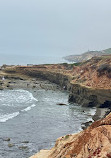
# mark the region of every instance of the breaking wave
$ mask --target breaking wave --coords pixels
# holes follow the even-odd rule
[[[1,114],[0,118],[0,122],[6,122],[6,121],[15,117],[19,115],[19,112],[14,112],[16,113],[8,114],[1,115],[3,114]]]
[[[36,106],[36,102],[39,101],[35,98],[34,97],[32,93],[26,90],[21,90],[21,89],[19,90],[10,90],[0,91],[0,113],[1,111],[0,116],[0,122],[5,122],[18,116],[20,113],[29,111]]]

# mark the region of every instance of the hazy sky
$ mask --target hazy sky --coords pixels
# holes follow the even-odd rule
[[[58,55],[62,56],[81,53],[88,50],[99,50],[111,47],[111,0],[0,0],[0,54],[13,54],[42,55]]]

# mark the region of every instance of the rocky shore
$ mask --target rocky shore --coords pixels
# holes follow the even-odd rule
[[[42,84],[38,84],[37,81],[37,80],[41,80],[41,79],[49,81],[58,85],[63,89],[69,91],[69,102],[73,102],[79,104],[83,106],[90,107],[95,107],[93,106],[100,107],[110,107],[111,103],[111,89],[99,88],[91,87],[78,83],[74,83],[72,79],[74,78],[71,75],[60,72],[52,71],[52,69],[45,69],[33,68],[16,67],[15,73],[13,73],[11,74],[7,69],[4,75],[5,77],[5,81],[0,80],[1,84],[0,89],[8,88],[9,89],[13,89],[14,86],[15,88],[17,83],[21,88],[30,87],[34,88],[34,87],[38,88],[38,85],[42,87]],[[35,79],[32,79],[33,78]]]
[[[106,109],[102,114],[98,108],[106,108],[111,109],[111,79],[110,81],[111,75],[111,56],[106,56],[108,57],[95,58],[77,65],[60,64],[52,65],[44,65],[25,67],[27,66],[17,66],[9,68],[9,67],[3,70],[6,79],[6,74],[13,76],[19,76],[21,81],[22,80],[21,76],[30,80],[31,78],[31,82],[26,84],[27,86],[32,85],[33,88],[36,87],[36,79],[41,78],[41,79],[50,81],[50,82],[58,84],[62,89],[69,91],[69,102],[73,102],[88,107],[93,107],[93,106],[97,107],[96,115],[94,116],[94,120],[96,120],[110,112]],[[72,135],[68,135],[58,139],[54,148],[48,151],[46,150],[42,151],[38,154],[30,158],[72,158],[74,157],[81,158],[103,157],[111,157],[110,144],[111,146],[110,140],[111,132],[110,134],[111,114],[109,114],[106,118],[99,121],[95,122],[89,127],[85,130],[77,134]],[[13,88],[12,84],[8,86],[9,80],[4,86],[8,88]],[[32,78],[35,78],[34,82],[32,82]],[[0,89],[4,88],[3,84]],[[41,84],[38,85],[41,86]]]
[[[100,120],[95,122],[85,130],[77,134],[73,134],[64,136],[65,137],[58,138],[54,147],[50,150],[42,150],[37,154],[29,158],[100,158],[110,158],[111,156],[111,113],[103,119]]]
[[[21,89],[31,89],[40,90],[38,89],[52,90],[61,89],[59,85],[49,82],[51,81],[40,79],[41,78],[36,78],[31,76],[23,75],[25,74],[11,73],[13,72],[8,73],[3,71],[0,71],[0,90],[6,89],[10,89],[11,90],[20,88]]]
[[[90,107],[96,106],[97,107],[106,107],[111,108],[111,82],[110,78],[111,74],[111,56],[107,57],[96,58],[92,59],[86,62],[85,62],[78,66],[65,64],[47,65],[41,65],[28,67],[22,66],[18,66],[11,68],[4,69],[5,73],[19,74],[19,76],[24,75],[30,77],[40,78],[46,80],[50,81],[57,84],[62,88],[63,88],[68,91],[69,91],[69,102],[73,102],[79,104],[83,106]]]
[[[107,68],[104,68],[107,61],[109,61],[109,66],[106,65],[106,67],[110,68],[111,58],[111,56],[110,56],[106,58],[95,58],[81,64],[77,64],[79,66],[64,64],[40,65],[32,66],[18,66],[8,67],[4,68],[1,72],[1,79],[3,75],[5,77],[5,81],[0,80],[1,84],[0,89],[6,88],[11,89],[15,87],[27,88],[31,87],[32,88],[44,88],[49,89],[52,87],[47,87],[48,85],[43,86],[41,82],[37,83],[39,81],[37,80],[42,80],[53,83],[57,84],[56,86],[69,92],[69,102],[71,102],[79,104],[83,106],[90,107],[97,107],[97,112],[96,113],[94,117],[94,120],[101,118],[107,114],[105,113],[109,113],[109,109],[111,109],[111,88],[110,75],[110,71],[107,72]],[[99,70],[102,64],[103,69],[102,76],[98,75],[98,68]],[[98,109],[99,108],[103,107],[101,108],[107,108],[103,114],[102,110]]]

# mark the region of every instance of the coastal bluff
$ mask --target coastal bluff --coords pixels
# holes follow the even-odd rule
[[[48,80],[59,85],[61,87],[69,92],[69,102],[80,104],[83,106],[90,107],[96,106],[97,107],[106,107],[111,108],[111,56],[109,55],[110,56],[95,57],[87,61],[81,63],[71,64],[64,63],[62,64],[39,65],[31,66],[17,66],[10,68],[9,67],[5,69],[4,68],[5,73],[11,74],[10,73],[22,75],[26,75],[31,77],[40,78],[45,79],[43,80]]]
[[[22,76],[28,76],[36,79],[40,78],[46,80],[48,80],[59,85],[63,89],[67,90],[69,93],[69,102],[80,104],[87,107],[92,107],[111,108],[111,57],[109,54],[108,56],[96,57],[81,63],[69,64],[65,63],[61,64],[39,65],[27,66],[18,66],[8,67],[3,70],[5,79],[11,75],[16,77],[17,76],[21,77]],[[37,154],[30,158],[95,158],[99,157],[104,158],[111,158],[111,113],[103,119],[95,122],[90,126],[86,129],[77,134],[70,134],[57,139],[55,146],[50,150],[42,150]]]
[[[89,50],[86,52],[79,55],[71,55],[64,57],[64,59],[72,62],[82,62],[92,58],[93,57],[100,57],[104,55],[110,55],[111,53],[111,48],[106,49],[101,51],[89,51]]]
[[[100,158],[111,158],[111,112],[110,114],[105,117],[105,118],[95,122],[85,130],[77,134],[75,134],[67,135],[57,139],[57,140],[54,147],[52,149],[48,150],[42,150],[37,154],[29,158]]]

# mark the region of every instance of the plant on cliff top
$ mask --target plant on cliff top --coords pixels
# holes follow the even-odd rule
[[[101,64],[97,70],[98,75],[99,77],[105,74],[108,75],[106,76],[110,78],[111,76],[111,66],[108,64],[102,64],[102,66]]]

